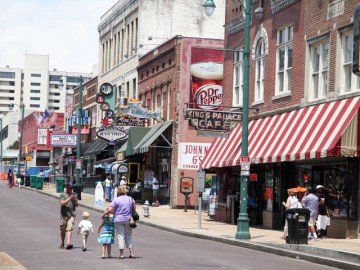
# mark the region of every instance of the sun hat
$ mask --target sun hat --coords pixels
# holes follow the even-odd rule
[[[317,189],[323,188],[323,186],[321,185],[317,185],[316,188]]]
[[[127,177],[123,176],[120,178],[126,180],[126,178]]]

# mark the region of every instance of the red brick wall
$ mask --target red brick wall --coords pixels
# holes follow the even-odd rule
[[[249,107],[258,108],[260,114],[271,112],[286,108],[297,106],[300,102],[303,96],[304,82],[304,58],[303,35],[303,24],[304,24],[302,8],[302,1],[296,2],[285,9],[274,14],[273,15],[271,10],[270,1],[264,1],[264,16],[262,22],[255,16],[254,11],[258,6],[258,3],[254,3],[250,36],[249,99]],[[293,66],[292,70],[293,74],[291,95],[284,98],[274,99],[275,93],[276,53],[277,30],[291,24],[294,25],[293,48]],[[256,34],[261,26],[266,30],[268,38],[268,53],[265,59],[264,103],[253,106],[255,81],[255,61],[252,56],[252,51]],[[226,52],[224,68],[224,87],[227,89],[233,89],[233,52]],[[244,45],[244,34],[243,29],[235,33],[225,33],[225,48],[236,48]],[[234,6],[232,0],[227,0],[227,12],[231,14],[226,14],[226,25],[229,26],[242,16],[242,12],[233,12]],[[232,95],[224,95],[224,101],[228,106],[232,106]],[[249,109],[249,116],[253,115],[253,110]],[[226,91],[226,93],[232,93],[232,91]]]

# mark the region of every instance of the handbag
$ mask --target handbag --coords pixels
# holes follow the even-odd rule
[[[131,229],[132,228],[136,228],[137,226],[136,221],[140,220],[139,219],[139,215],[134,207],[134,204],[132,204],[132,209],[130,221],[129,221]]]

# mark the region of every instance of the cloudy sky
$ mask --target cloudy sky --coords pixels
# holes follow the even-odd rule
[[[98,33],[97,28],[99,24],[101,16],[115,4],[118,0],[0,0],[1,11],[0,12],[0,67],[4,67],[8,65],[13,68],[24,68],[25,54],[32,54],[49,55],[49,66],[50,70],[56,67],[59,71],[86,72],[92,72],[93,65],[98,63]]]

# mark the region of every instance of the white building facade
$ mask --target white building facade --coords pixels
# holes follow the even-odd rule
[[[164,42],[177,35],[183,35],[189,37],[198,37],[224,39],[224,31],[223,24],[225,20],[225,2],[221,1],[217,2],[217,9],[215,14],[211,18],[205,15],[203,7],[203,0],[179,0],[175,1],[169,0],[120,0],[102,16],[98,27],[99,35],[99,87],[104,83],[112,83],[115,94],[116,102],[119,102],[121,98],[135,98],[139,95],[137,89],[138,79],[137,74],[138,58]]]

